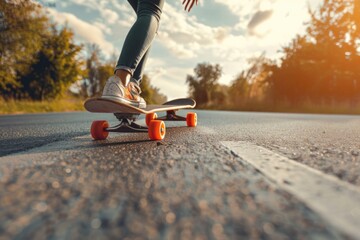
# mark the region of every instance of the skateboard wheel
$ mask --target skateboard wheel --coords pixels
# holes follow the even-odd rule
[[[92,136],[94,140],[104,140],[108,137],[109,133],[104,130],[109,127],[109,125],[107,121],[103,120],[98,120],[100,121],[93,121],[91,127],[91,136]]]
[[[146,125],[149,126],[151,121],[156,120],[157,118],[157,114],[155,113],[148,113],[150,114],[146,114]]]
[[[164,139],[166,131],[166,129],[164,121],[158,120],[152,120],[149,125],[148,131],[149,137],[152,140],[160,140]]]
[[[192,112],[191,112],[189,113],[188,113],[186,118],[187,126],[190,127],[196,127],[197,125],[197,114]]]

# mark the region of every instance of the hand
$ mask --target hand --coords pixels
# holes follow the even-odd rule
[[[185,5],[185,9],[184,7],[185,11],[191,12],[190,11],[196,2],[196,6],[198,4],[198,0],[183,0],[182,4]]]

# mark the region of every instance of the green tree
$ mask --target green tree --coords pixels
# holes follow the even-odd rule
[[[49,25],[49,21],[40,5],[35,3],[31,0],[13,1],[0,0],[0,93],[4,98],[16,96],[21,85],[17,77],[18,73],[26,74],[28,70],[28,66],[33,63],[33,56],[41,48],[42,40],[46,37]]]
[[[21,91],[24,97],[30,97],[31,99],[38,100],[53,99],[60,95],[67,90],[69,86],[77,80],[81,74],[81,61],[77,58],[78,54],[81,50],[81,46],[76,45],[73,41],[73,32],[66,27],[59,30],[53,25],[49,36],[43,40],[41,49],[34,55],[34,61],[31,65],[27,74],[20,74],[20,81]]]
[[[218,90],[217,85],[218,87],[218,81],[222,74],[222,68],[217,64],[213,65],[206,63],[202,63],[197,65],[194,69],[194,76],[188,74],[186,81],[189,87],[189,92],[190,96],[194,98],[199,106],[204,106],[213,104],[213,102],[217,102],[215,100],[215,95],[220,96],[217,92]]]

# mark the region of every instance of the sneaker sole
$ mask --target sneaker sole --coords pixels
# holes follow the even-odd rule
[[[110,100],[124,104],[126,104],[134,107],[141,108],[146,108],[146,102],[145,104],[141,104],[141,103],[137,101],[133,101],[118,97],[112,96],[101,96],[100,99],[106,99]]]

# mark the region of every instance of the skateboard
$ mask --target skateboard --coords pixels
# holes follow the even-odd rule
[[[181,109],[190,109],[196,106],[195,100],[188,98],[181,98],[166,102],[161,105],[149,105],[145,108],[140,108],[129,105],[114,100],[98,97],[100,98],[92,98],[85,101],[84,106],[87,111],[98,113],[113,113],[120,123],[116,126],[110,127],[108,122],[104,120],[93,121],[91,127],[91,135],[94,140],[105,140],[108,136],[110,132],[129,133],[144,132],[148,132],[149,138],[152,140],[161,140],[165,138],[166,128],[164,121],[185,121],[188,127],[195,127],[197,124],[197,114],[193,112],[189,112],[185,117],[177,115],[176,112]],[[141,114],[146,114],[145,121],[147,126],[142,126],[136,123],[136,121]],[[157,112],[166,112],[166,115],[158,117]]]

